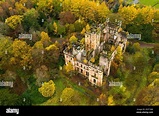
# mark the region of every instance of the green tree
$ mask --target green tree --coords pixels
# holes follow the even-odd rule
[[[18,101],[18,95],[16,94],[10,93],[12,92],[8,89],[0,89],[0,95],[1,93],[0,100],[0,105],[3,106],[15,106],[17,101]]]
[[[153,71],[159,72],[159,64],[155,64],[155,67],[154,65]]]
[[[26,32],[28,32],[31,28],[34,29],[39,29],[40,25],[39,27],[38,21],[38,17],[39,17],[38,11],[36,11],[33,7],[32,9],[28,9],[27,12],[24,13],[23,17],[22,24]]]
[[[54,94],[55,90],[55,85],[53,81],[51,79],[49,82],[45,82],[41,85],[43,86],[38,89],[41,94],[45,97],[50,97]]]

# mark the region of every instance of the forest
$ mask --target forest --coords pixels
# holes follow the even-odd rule
[[[129,2],[122,0],[2,0],[0,3],[0,76],[0,82],[13,82],[13,87],[5,86],[0,86],[0,106],[44,106],[49,105],[53,106],[64,105],[104,105],[108,106],[117,105],[145,105],[152,106],[159,105],[159,89],[158,91],[159,83],[159,9],[154,7],[138,3],[139,4],[132,4]],[[108,77],[104,77],[104,85],[101,87],[92,86],[89,82],[80,75],[75,73],[70,65],[66,66],[64,60],[63,51],[69,42],[84,38],[85,32],[89,30],[92,25],[97,25],[106,21],[106,17],[110,19],[110,23],[116,20],[121,20],[122,24],[121,26],[124,31],[134,34],[141,34],[141,40],[128,40],[125,54],[118,53],[112,63],[110,75]],[[123,86],[108,86],[108,82],[113,81],[123,82]],[[32,39],[25,39],[19,38],[19,34],[32,34]]]

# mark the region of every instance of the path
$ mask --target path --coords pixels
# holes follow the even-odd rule
[[[145,48],[153,48],[156,43],[147,43],[142,41],[136,40],[129,40],[129,42],[136,43],[137,41],[140,45],[140,47]]]

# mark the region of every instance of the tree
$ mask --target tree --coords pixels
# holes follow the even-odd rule
[[[136,101],[135,105],[136,103],[136,105],[151,106],[155,106],[159,105],[159,99],[158,98],[159,94],[158,87],[156,86],[150,86],[143,88],[139,93],[137,96]]]
[[[108,98],[108,106],[116,105],[115,104],[113,98],[113,96],[111,94]]]
[[[105,94],[103,92],[101,95],[100,93],[99,100],[101,104],[102,105],[106,105],[107,103],[107,98]]]
[[[18,101],[18,95],[13,93],[10,93],[12,92],[8,89],[0,89],[0,95],[1,93],[0,98],[0,105],[3,106],[15,106],[17,101]]]
[[[46,19],[49,15],[53,14],[53,0],[38,0],[37,3],[37,8],[36,8],[40,14],[42,16],[39,16],[43,19]]]
[[[148,77],[148,84],[152,83],[155,79],[159,79],[159,73],[157,72],[151,72]]]
[[[154,65],[153,71],[159,72],[159,64],[155,64],[155,67]]]
[[[11,68],[9,64],[8,66],[8,62],[12,56],[12,41],[8,38],[0,38],[0,59],[1,59],[0,63],[1,61],[0,66],[1,71],[3,68],[3,70],[10,69]]]
[[[122,18],[123,16],[124,21],[123,19],[124,22],[122,23],[128,24],[132,22],[134,18],[135,19],[137,16],[138,12],[136,8],[134,7],[136,6],[130,5],[132,6],[129,6],[125,7],[127,6],[121,7],[119,8],[118,12],[121,16]]]
[[[69,42],[72,44],[77,42],[78,38],[73,35],[73,36],[70,37]]]
[[[24,67],[29,70],[31,69],[32,59],[31,51],[31,47],[28,45],[27,44],[25,41],[23,41],[15,39],[15,40],[12,45],[13,51],[13,56],[10,60],[10,63],[13,65],[15,65],[19,67],[19,68],[23,68]]]
[[[39,29],[40,25],[39,27],[38,20],[39,14],[33,7],[32,9],[28,9],[24,14],[23,17],[22,24],[26,32],[28,32],[31,28],[34,29]]]
[[[51,40],[49,36],[46,32],[43,31],[40,33],[41,39],[40,41],[43,43],[44,48],[50,45],[51,41]]]
[[[60,47],[57,45],[59,44],[57,41],[44,49],[46,49],[46,54],[45,59],[47,60],[45,60],[47,64],[49,64],[49,66],[53,68],[57,67],[58,62],[60,54]],[[50,64],[51,61],[53,63]]]
[[[137,41],[136,43],[134,43],[132,47],[134,48],[135,52],[138,51],[140,51],[141,47],[140,49],[140,45]]]
[[[117,54],[115,56],[115,60],[114,58],[115,61],[118,65],[121,64],[121,63],[123,60],[122,50],[120,46],[118,46],[117,49]]]
[[[25,12],[26,12],[27,8],[23,5],[25,4],[21,2],[16,2],[15,5],[15,9],[18,14],[21,15]],[[23,0],[21,0],[21,1],[22,1]]]
[[[59,16],[60,18],[60,22],[65,25],[65,24],[69,23],[67,24],[73,24],[75,21],[75,17],[72,13],[71,11],[64,11],[66,12],[61,12]]]
[[[10,28],[14,30],[20,25],[23,18],[23,16],[19,15],[14,15],[10,17],[5,20],[5,22]]]
[[[64,68],[68,74],[70,72],[73,71],[73,66],[70,62],[66,65],[65,66]]]
[[[55,85],[53,81],[51,80],[48,82],[44,82],[40,88],[38,89],[41,94],[45,97],[50,97],[54,94],[55,90]]]
[[[104,21],[106,17],[109,12],[109,10],[105,4],[104,3],[104,2],[101,3],[93,1],[87,0],[80,0],[82,1],[74,0],[64,0],[63,3],[63,10],[66,11],[71,11],[74,15],[77,18],[75,19],[79,19],[79,18],[84,20],[84,21],[92,23],[93,22],[102,22]]]

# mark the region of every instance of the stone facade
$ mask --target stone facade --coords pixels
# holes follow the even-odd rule
[[[104,75],[109,76],[111,63],[117,53],[117,47],[120,46],[122,50],[123,54],[125,52],[127,39],[126,33],[122,31],[119,32],[119,30],[120,26],[116,25],[112,25],[111,23],[107,22],[107,23],[101,26],[100,27],[100,32],[98,27],[98,32],[90,32],[85,34],[85,45],[82,46],[77,44],[73,44],[72,47],[73,48],[67,48],[63,51],[66,65],[70,62],[73,66],[73,69],[77,71],[77,72],[81,74],[86,78],[88,78],[89,82],[90,82],[94,85],[98,86],[102,86],[103,80]],[[113,45],[114,49],[113,52],[111,49]],[[94,61],[93,63],[92,59],[93,57]]]

